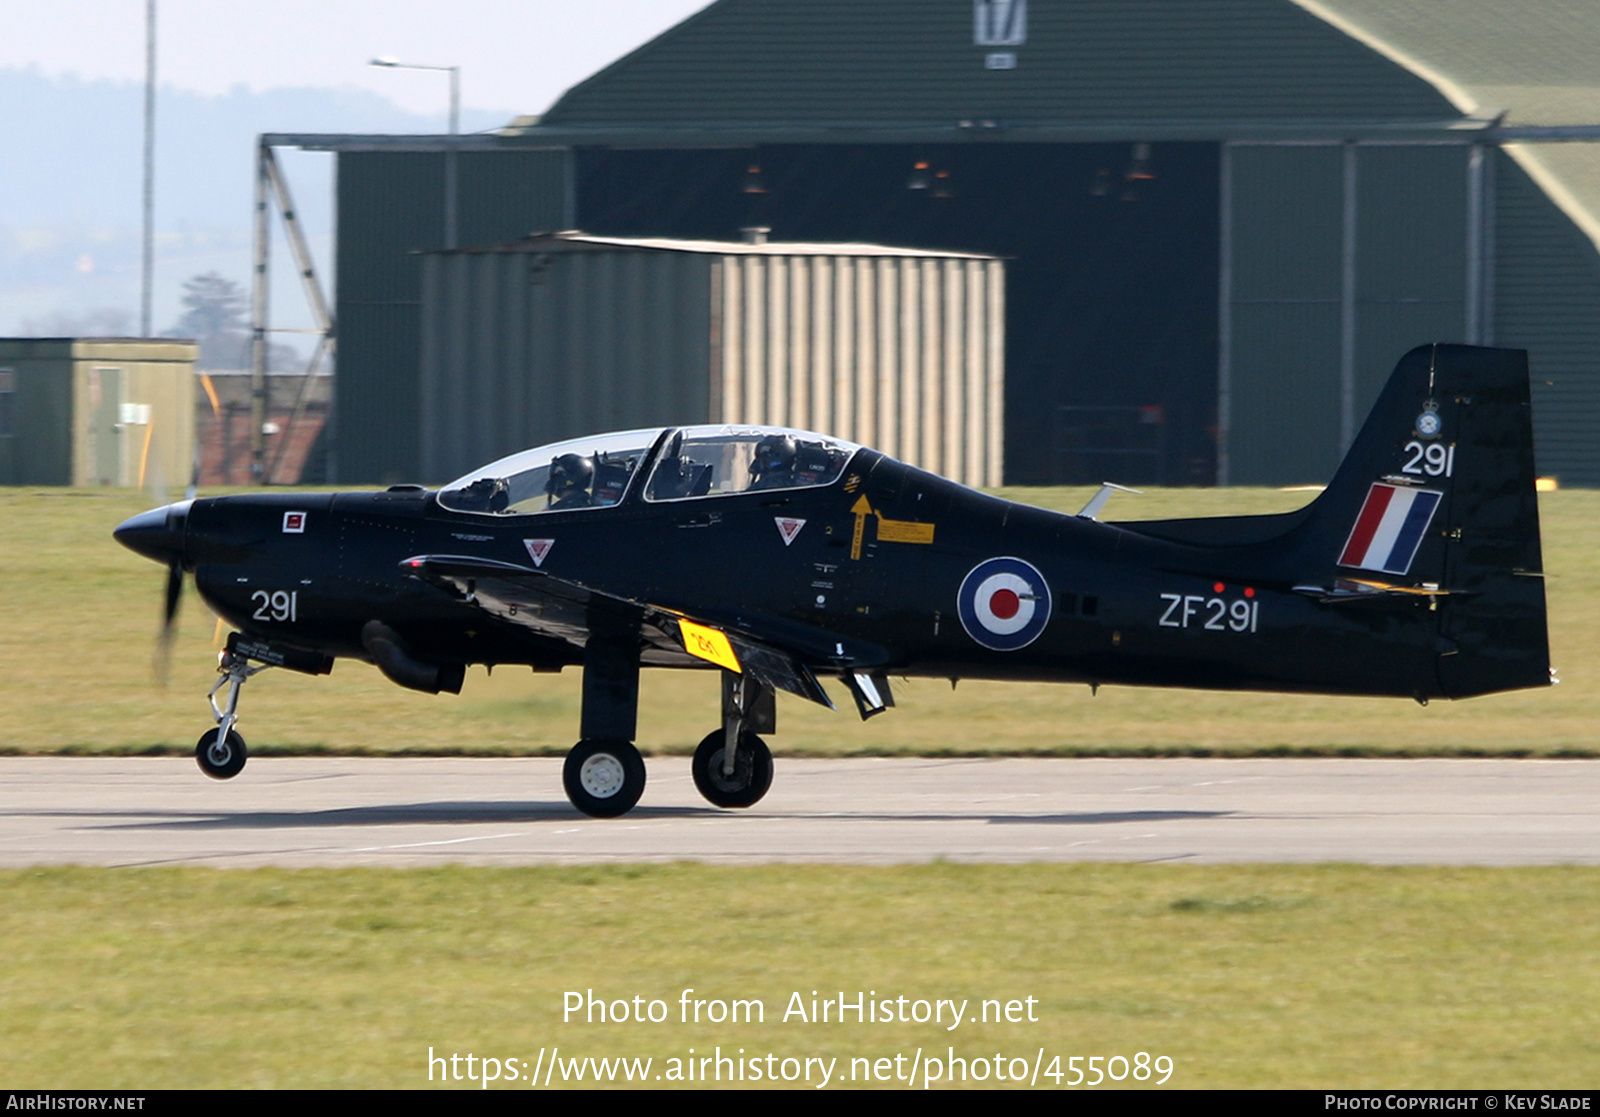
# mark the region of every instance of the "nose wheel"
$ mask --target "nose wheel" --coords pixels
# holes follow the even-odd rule
[[[220,728],[209,731],[202,735],[196,745],[195,755],[198,766],[209,777],[220,780],[232,778],[244,768],[247,758],[246,744],[241,735],[230,729],[225,733]]]

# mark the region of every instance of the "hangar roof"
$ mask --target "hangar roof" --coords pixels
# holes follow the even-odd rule
[[[568,91],[543,117],[540,128],[831,128],[848,130],[915,126],[1028,128],[1090,125],[1142,129],[1140,139],[1158,138],[1150,128],[1177,125],[1190,133],[1227,122],[1443,123],[1463,115],[1436,87],[1287,0],[1079,0],[1026,4],[1020,25],[978,28],[972,0],[720,0]]]
[[[1600,21],[1591,0],[1520,0],[1515,5],[1496,0],[1298,0],[1303,6],[1401,62],[1447,94],[1464,113],[1503,118],[1508,128],[1600,126]],[[1600,142],[1508,144],[1507,149],[1571,219],[1600,247]]]
[[[1027,4],[1022,26],[981,29],[974,8],[1004,9],[1008,0],[976,6],[972,0],[719,0],[566,92],[538,122],[506,130],[523,142],[539,136],[554,142],[650,142],[740,143],[970,136],[990,140],[1210,140],[1322,135],[1336,138],[1566,126],[1588,126],[1583,139],[1600,139],[1600,25],[1591,0],[1194,0],[1049,0]],[[1600,247],[1600,142],[1508,144],[1507,149],[1561,208]]]
[[[1600,124],[1600,23],[1592,0],[1522,0],[1512,5],[1499,0],[1312,0],[1304,5],[1315,13],[1346,21],[1352,30],[1407,55],[1468,97],[1467,110],[1507,111],[1507,125]]]

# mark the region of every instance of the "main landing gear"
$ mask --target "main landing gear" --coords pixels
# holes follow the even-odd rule
[[[727,808],[746,808],[758,802],[770,788],[773,771],[772,756],[766,744],[753,730],[772,732],[775,728],[775,695],[748,675],[722,671],[723,728],[708,735],[697,748],[691,769],[696,788],[712,804]]]
[[[584,654],[581,740],[568,752],[563,771],[564,790],[577,810],[594,817],[617,817],[635,807],[647,785],[644,761],[632,742],[636,734],[639,666],[638,630],[598,631],[591,617],[591,635]],[[775,697],[773,691],[748,675],[722,671],[722,728],[707,736],[697,749],[691,767],[695,786],[710,803],[723,808],[746,808],[758,802],[770,788],[773,771],[772,754],[758,733],[775,731]]]
[[[578,810],[593,817],[617,817],[635,807],[646,785],[646,771],[642,756],[632,742],[636,734],[639,667],[638,628],[597,617],[591,619],[591,635],[584,654],[581,726],[581,740],[567,753],[562,780],[569,799]]]
[[[647,783],[643,757],[631,742],[618,740],[586,740],[580,741],[567,755],[563,773],[564,787],[570,801],[583,813],[596,817],[615,817],[624,814],[638,802]]]

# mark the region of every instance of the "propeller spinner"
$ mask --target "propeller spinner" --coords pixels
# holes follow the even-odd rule
[[[164,682],[181,598],[184,563],[186,522],[190,501],[186,500],[133,516],[113,530],[116,540],[137,553],[167,566],[163,620],[155,653],[155,667],[158,678]]]

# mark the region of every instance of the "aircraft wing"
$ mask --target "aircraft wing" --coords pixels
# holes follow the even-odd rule
[[[659,666],[689,666],[699,659],[736,672],[746,672],[769,688],[780,689],[833,709],[834,705],[816,677],[815,670],[838,672],[850,686],[856,674],[878,668],[889,658],[882,648],[781,618],[725,616],[675,603],[634,599],[512,563],[469,556],[427,555],[405,559],[400,566],[405,573],[438,587],[504,621],[584,648],[594,623],[637,622],[643,643],[641,663]]]

